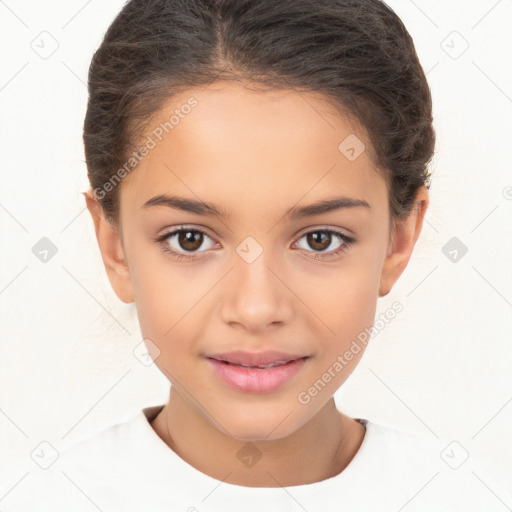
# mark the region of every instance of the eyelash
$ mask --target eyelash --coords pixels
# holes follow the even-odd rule
[[[312,259],[329,259],[335,257],[341,253],[346,251],[355,243],[355,239],[344,234],[336,230],[329,228],[321,228],[302,233],[298,240],[311,233],[327,233],[339,238],[344,243],[337,249],[332,251],[326,252],[306,251],[309,252],[313,252],[316,256]],[[200,229],[183,226],[178,229],[169,232],[155,238],[154,241],[160,244],[164,252],[169,254],[179,261],[185,260],[190,261],[196,259],[196,256],[181,253],[171,249],[166,241],[171,237],[182,232],[189,232],[199,233],[208,237],[211,238],[206,232]]]

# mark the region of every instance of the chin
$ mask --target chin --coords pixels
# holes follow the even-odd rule
[[[221,423],[232,438],[240,441],[249,442],[260,442],[276,440],[286,437],[296,431],[300,427],[294,424],[297,419],[295,415],[289,411],[283,415],[283,408],[273,408],[267,407],[267,411],[262,408],[253,408],[249,411],[231,411]]]

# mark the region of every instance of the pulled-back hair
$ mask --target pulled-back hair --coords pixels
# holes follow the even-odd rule
[[[384,173],[388,187],[391,219],[402,218],[410,213],[418,187],[429,184],[428,165],[434,153],[435,135],[432,123],[432,101],[429,87],[409,33],[393,10],[380,0],[132,0],[127,2],[108,29],[92,60],[88,78],[89,96],[83,136],[89,181],[102,207],[105,217],[115,225],[119,219],[119,186],[103,187],[124,164],[150,120],[170,97],[190,87],[204,85],[223,80],[247,81],[262,87],[320,93],[335,109],[354,120],[364,129],[371,144],[370,150],[375,166]]]

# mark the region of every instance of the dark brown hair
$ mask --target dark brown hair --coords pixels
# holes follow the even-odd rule
[[[132,0],[127,2],[108,29],[91,62],[88,79],[89,96],[83,136],[89,181],[107,219],[117,226],[119,211],[119,186],[105,186],[125,163],[148,122],[171,96],[192,86],[206,85],[221,80],[243,80],[263,87],[317,92],[335,108],[357,122],[366,132],[375,165],[384,172],[388,186],[391,220],[402,218],[410,213],[416,192],[421,185],[429,186],[428,165],[433,155],[435,143],[430,90],[411,37],[395,12],[380,0]]]

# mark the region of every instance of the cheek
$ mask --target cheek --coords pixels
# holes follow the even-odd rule
[[[143,338],[148,339],[157,347],[156,353],[157,357],[153,358],[156,365],[164,375],[172,381],[176,379],[178,383],[190,376],[192,368],[188,367],[187,363],[190,359],[190,355],[198,324],[194,319],[194,304],[198,302],[198,297],[189,297],[180,292],[172,290],[181,290],[182,283],[171,279],[170,275],[153,281],[151,276],[147,275],[143,287],[139,288],[139,294],[136,305],[140,327]]]
[[[368,243],[367,246],[360,246],[358,251],[340,265],[329,270],[327,279],[317,277],[308,282],[316,284],[308,288],[306,298],[314,311],[322,321],[308,327],[313,332],[317,332],[316,343],[316,361],[305,380],[308,384],[302,391],[306,394],[305,398],[312,400],[317,396],[325,397],[337,390],[355,369],[365,350],[370,339],[371,329],[374,322],[377,304],[380,273],[379,261],[380,257],[375,245]],[[317,398],[315,404],[321,399]]]
[[[155,337],[161,339],[171,335],[179,324],[189,316],[194,314],[195,307],[212,286],[214,277],[204,273],[199,279],[192,266],[186,264],[180,264],[164,253],[157,243],[149,242],[141,238],[132,240],[129,247],[130,261],[130,273],[136,301],[136,306],[142,333],[146,337]]]
[[[358,288],[345,291],[331,297],[330,301],[322,307],[324,323],[329,326],[330,331],[324,329],[323,341],[319,341],[319,351],[318,355],[325,367],[329,367],[336,361],[338,356],[343,354],[348,350],[352,350],[353,355],[349,355],[349,359],[343,364],[349,368],[354,368],[363,353],[370,335],[376,311],[376,300],[373,283],[368,283],[366,287],[358,283]],[[329,314],[325,314],[326,309],[329,308]]]
[[[380,273],[378,262],[374,251],[369,249],[365,251],[359,250],[335,267],[323,268],[321,274],[314,275],[305,273],[300,295],[304,301],[319,318],[324,326],[322,330],[323,335],[341,342],[372,325],[375,315],[378,296]]]
[[[172,338],[182,325],[186,325],[188,318],[194,315],[194,309],[204,292],[199,288],[189,282],[184,282],[183,278],[170,272],[163,272],[156,276],[157,268],[146,270],[137,277],[141,286],[136,286],[136,306],[142,334],[146,337],[154,337],[160,340]]]
[[[162,370],[166,369],[179,379],[178,375],[186,371],[186,364],[194,350],[195,340],[200,338],[207,314],[204,309],[211,303],[214,285],[218,278],[210,272],[204,272],[198,278],[198,269],[185,264],[181,266],[167,262],[165,256],[153,258],[151,264],[145,263],[143,258],[138,260],[131,275],[135,293],[137,314],[143,338],[150,339],[158,348],[160,352],[155,364]],[[140,253],[139,258],[145,257]],[[176,361],[181,362],[177,366]]]
[[[333,274],[329,286],[325,288],[323,296],[318,290],[315,295],[309,295],[308,300],[313,301],[324,326],[315,325],[318,334],[315,338],[316,348],[316,360],[303,380],[304,384],[296,399],[301,404],[319,407],[340,388],[357,366],[369,342],[376,311],[377,297],[375,272],[363,264],[350,266],[350,271]]]

